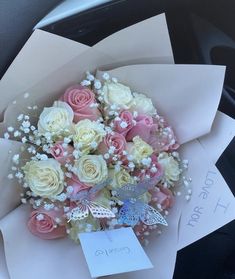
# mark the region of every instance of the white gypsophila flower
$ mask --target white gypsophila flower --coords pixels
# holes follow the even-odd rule
[[[102,86],[102,85],[100,81],[96,79],[94,83],[94,86],[96,90],[99,90]]]
[[[27,149],[29,153],[36,154],[36,149],[32,144],[29,148],[28,146],[28,149]]]
[[[30,132],[30,129],[28,128],[24,128],[23,131],[26,135],[27,134]]]
[[[91,85],[91,81],[87,80],[83,80],[83,82],[82,80],[80,84],[83,86],[90,86]]]
[[[11,173],[9,174],[8,175],[8,179],[10,179],[10,180],[14,178],[13,174]]]
[[[11,138],[10,137],[9,133],[7,132],[4,133],[4,138],[7,139]]]
[[[52,204],[45,203],[44,205],[44,209],[48,211],[54,208],[55,206],[56,205]]]
[[[23,120],[24,116],[24,114],[19,114],[21,115],[18,115],[17,119],[19,122]]]
[[[14,130],[15,129],[11,126],[10,125],[7,129],[8,132],[13,132]]]
[[[67,199],[67,195],[65,193],[61,193],[61,194],[56,196],[55,198],[59,201],[63,202]]]
[[[21,132],[20,132],[17,130],[16,130],[13,135],[15,136],[13,137],[17,137],[21,136]]]
[[[27,119],[26,121],[23,121],[22,124],[21,124],[23,128],[29,128],[31,124],[30,123]]]
[[[24,97],[25,99],[29,97],[29,93],[27,91],[25,94],[24,92]]]
[[[21,143],[26,143],[27,142],[27,138],[25,137],[26,136],[22,137],[21,141],[23,142]]]
[[[108,80],[110,79],[110,75],[109,74],[105,72],[104,74],[103,72],[102,78],[107,81]]]
[[[20,155],[19,154],[15,154],[12,159],[13,163],[18,164],[19,162]]]
[[[95,79],[94,75],[93,75],[89,72],[87,72],[86,75],[86,79],[90,81],[94,81]]]
[[[15,177],[19,179],[23,178],[23,173],[19,171],[15,174]]]

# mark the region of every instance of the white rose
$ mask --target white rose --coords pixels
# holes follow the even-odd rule
[[[27,162],[23,168],[25,175],[25,181],[33,193],[44,198],[51,198],[59,194],[63,191],[64,187],[64,175],[60,165],[55,159],[50,158],[50,159],[43,161],[33,161]]]
[[[133,144],[132,142],[128,142],[127,145],[127,150],[128,154],[133,156],[133,159],[134,163],[141,163],[142,160],[151,156],[153,152],[153,148],[138,136],[135,136],[133,139]]]
[[[67,103],[59,101],[55,101],[52,107],[48,107],[44,108],[39,118],[38,125],[38,129],[39,133],[44,134],[49,133],[53,136],[58,136],[56,137],[63,136],[69,134],[72,128],[72,123],[74,116],[73,110],[72,109]]]
[[[80,181],[92,185],[103,182],[107,177],[108,175],[108,171],[106,162],[103,158],[102,155],[83,155],[79,160],[75,161],[74,170],[74,172],[78,177]]]
[[[133,93],[134,96],[133,101],[131,108],[132,111],[136,111],[140,114],[144,114],[152,116],[153,115],[157,113],[156,109],[153,104],[151,99],[146,96],[146,95],[138,93]]]
[[[104,95],[104,100],[107,105],[112,105],[114,104],[124,109],[129,109],[132,103],[133,99],[133,97],[130,88],[120,83],[108,82],[106,82],[102,88],[102,91]]]
[[[178,181],[180,176],[181,171],[180,170],[178,161],[175,160],[172,156],[165,152],[161,152],[158,157],[158,161],[161,165],[163,167],[164,173],[166,179],[169,184],[173,184],[173,183]]]
[[[106,133],[102,125],[102,124],[92,121],[88,119],[86,119],[79,121],[74,127],[74,132],[73,139],[75,147],[75,148],[79,149],[82,153],[83,154],[88,154],[91,152],[89,151],[94,151],[102,140]]]
[[[119,188],[128,183],[134,183],[134,179],[131,176],[126,170],[122,168],[120,171],[116,171],[113,169],[109,169],[109,177],[112,179],[110,187],[113,189]]]

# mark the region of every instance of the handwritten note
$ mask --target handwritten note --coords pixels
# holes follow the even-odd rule
[[[191,200],[184,206],[180,222],[178,249],[180,249],[190,244],[235,219],[235,198],[218,170],[208,156],[205,150],[198,141],[193,141],[182,146],[182,151],[181,155],[185,158],[189,159],[189,169],[187,175],[192,178],[192,185],[191,185],[193,192]]]
[[[122,228],[120,229],[87,233],[83,233],[79,234],[80,241],[92,278],[96,277],[120,273],[152,268],[153,266],[143,249],[131,228]]]

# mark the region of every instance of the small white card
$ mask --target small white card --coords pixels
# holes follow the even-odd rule
[[[92,277],[96,277],[121,273],[145,269],[153,268],[153,266],[142,247],[134,233],[132,228],[123,228],[119,229],[78,234],[84,254]]]

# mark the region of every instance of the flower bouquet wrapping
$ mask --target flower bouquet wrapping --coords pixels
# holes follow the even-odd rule
[[[194,140],[209,132],[214,118],[220,97],[224,75],[224,68],[216,66],[159,65],[149,63],[164,62],[171,63],[171,51],[168,47],[168,55],[162,53],[166,58],[161,60],[148,40],[139,42],[141,46],[150,49],[148,58],[142,48],[131,54],[124,37],[139,29],[146,33],[147,27],[162,26],[163,17],[160,22],[154,18],[122,31],[94,47],[89,49],[83,46],[81,53],[34,85],[15,94],[14,99],[5,112],[4,121],[1,125],[1,139],[2,187],[6,198],[2,207],[2,216],[9,212],[21,201],[23,204],[4,217],[0,224],[5,246],[5,252],[8,269],[11,278],[64,278],[60,270],[62,265],[66,267],[66,278],[72,278],[77,274],[81,279],[90,277],[79,243],[79,234],[95,231],[107,231],[122,228],[131,227],[143,245],[148,244],[145,249],[153,264],[154,269],[113,276],[119,278],[139,278],[156,275],[160,278],[172,278],[176,251],[201,237],[234,218],[232,214],[225,214],[225,210],[231,213],[234,206],[234,201],[228,189],[219,190],[217,185],[226,185],[205,152],[208,145],[208,136],[196,141]],[[123,54],[115,48],[115,36],[122,37]],[[205,225],[212,212],[218,220],[210,225]],[[137,38],[134,43],[141,41]]]

